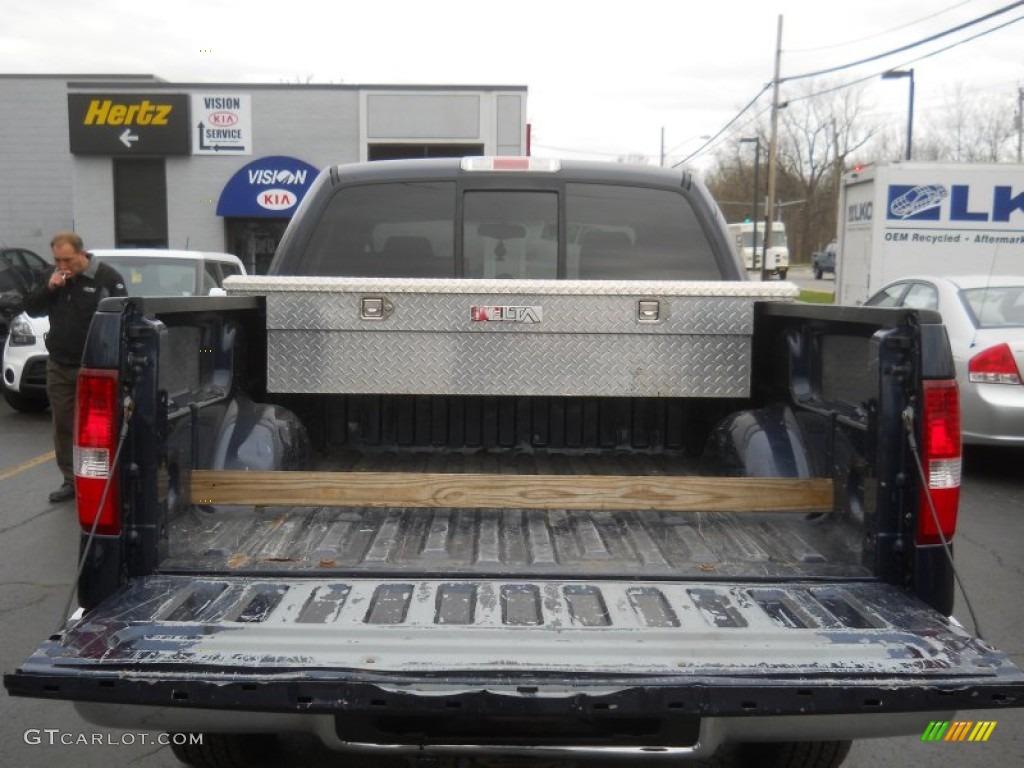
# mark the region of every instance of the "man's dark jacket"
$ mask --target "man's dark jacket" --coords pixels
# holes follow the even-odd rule
[[[62,365],[71,366],[80,365],[91,319],[102,299],[113,296],[126,296],[125,282],[121,275],[112,267],[90,256],[90,263],[83,272],[68,280],[65,285],[53,291],[49,290],[47,286],[52,270],[45,277],[42,284],[29,293],[25,299],[25,308],[30,316],[49,315],[50,327],[45,343],[51,359]]]

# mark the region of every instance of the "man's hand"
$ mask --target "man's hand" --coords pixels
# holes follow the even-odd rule
[[[63,270],[55,270],[51,275],[47,286],[50,291],[54,291],[64,286],[71,275],[71,273]]]

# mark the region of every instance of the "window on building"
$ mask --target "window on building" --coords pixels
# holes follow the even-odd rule
[[[164,159],[131,159],[114,159],[115,238],[117,247],[167,247],[169,242],[168,235],[167,193]]]
[[[401,144],[369,144],[368,149],[368,161],[416,158],[435,158],[450,157],[479,156],[484,154],[484,146],[480,144],[426,144],[405,143]]]

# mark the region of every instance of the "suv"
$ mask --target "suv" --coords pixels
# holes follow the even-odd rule
[[[111,265],[123,276],[129,295],[164,296],[188,296],[220,293],[225,278],[246,273],[243,263],[234,255],[223,253],[152,249],[112,249],[90,251],[93,257]],[[31,317],[22,311],[11,323],[9,339],[3,353],[3,396],[13,409],[25,412],[41,411],[48,406],[46,391],[46,363],[48,356],[44,342],[50,324],[47,317]]]

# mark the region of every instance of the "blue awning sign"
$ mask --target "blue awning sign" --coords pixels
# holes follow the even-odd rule
[[[222,190],[217,207],[217,216],[241,218],[279,218],[291,215],[308,190],[319,171],[313,166],[296,158],[285,156],[268,156],[250,162],[235,173]]]

